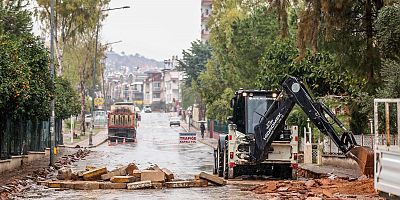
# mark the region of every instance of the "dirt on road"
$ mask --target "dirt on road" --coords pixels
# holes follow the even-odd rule
[[[264,194],[267,198],[288,199],[362,199],[381,199],[374,189],[374,180],[365,177],[361,177],[358,179],[349,179],[347,180],[338,178],[332,179],[327,178],[313,179],[301,181],[293,180],[276,180],[266,181],[264,184],[245,189],[251,191],[257,194]]]

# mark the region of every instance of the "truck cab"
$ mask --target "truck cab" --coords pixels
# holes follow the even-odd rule
[[[289,130],[282,127],[280,134],[274,139],[269,149],[267,158],[262,162],[256,162],[252,155],[255,148],[255,129],[261,121],[272,104],[276,99],[279,91],[253,90],[239,90],[231,100],[231,107],[233,110],[233,115],[228,118],[229,124],[228,134],[221,134],[218,142],[218,146],[215,152],[215,171],[220,176],[227,178],[233,178],[242,175],[268,175],[280,178],[291,178],[293,174],[288,172],[292,172],[292,168],[297,166],[297,127],[293,127]]]

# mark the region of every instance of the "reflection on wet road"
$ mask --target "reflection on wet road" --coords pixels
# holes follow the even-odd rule
[[[212,173],[213,161],[213,150],[209,147],[200,143],[194,144],[179,144],[179,132],[185,132],[181,127],[169,127],[169,120],[170,114],[166,113],[142,113],[142,120],[139,127],[137,137],[137,143],[133,144],[119,144],[115,146],[110,146],[106,143],[94,149],[92,153],[84,160],[76,163],[76,168],[83,169],[86,165],[95,166],[105,166],[110,170],[115,168],[132,162],[137,164],[140,169],[146,168],[153,164],[170,169],[174,173],[176,178],[187,179],[193,179],[194,175],[198,174],[202,171]],[[26,197],[35,197],[39,196],[43,199],[138,199],[240,199],[257,198],[252,193],[241,191],[237,186],[229,186],[220,187],[169,189],[156,190],[152,189],[146,190],[109,190],[79,191],[73,190],[59,191],[38,189],[38,191],[32,191],[28,193]]]

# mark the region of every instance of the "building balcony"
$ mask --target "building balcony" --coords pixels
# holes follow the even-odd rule
[[[201,17],[201,21],[203,22],[208,21],[208,20],[210,16],[205,14],[202,14]]]
[[[153,88],[152,91],[155,92],[160,92],[161,90],[161,88],[159,87],[155,88]]]

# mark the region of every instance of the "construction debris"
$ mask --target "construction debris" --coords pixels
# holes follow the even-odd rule
[[[35,182],[40,185],[48,186],[51,179],[56,179],[54,172],[58,170],[62,169],[59,176],[59,180],[63,179],[70,180],[77,180],[78,177],[74,176],[78,173],[73,170],[71,171],[67,168],[61,169],[66,166],[70,166],[74,163],[86,157],[90,152],[90,150],[84,149],[78,149],[75,153],[68,155],[63,156],[57,159],[54,167],[50,167],[42,168],[35,170],[31,173],[26,176],[13,180],[0,187],[0,199],[9,199],[11,194],[18,194],[30,188]],[[57,184],[52,184],[52,186],[57,186]]]
[[[161,171],[155,170],[143,170],[141,173],[141,180],[144,181],[148,181],[146,180],[153,182],[165,182],[165,176],[164,172],[160,170]]]
[[[221,186],[226,185],[226,181],[223,179],[219,177],[212,175],[209,174],[204,172],[201,172],[199,175],[200,178],[203,179],[207,180],[213,183]]]
[[[109,180],[114,176],[123,176],[127,175],[127,166],[123,166],[125,167],[118,168],[106,174],[101,175],[101,179],[104,180]]]
[[[113,183],[131,183],[136,181],[137,180],[136,177],[132,176],[115,176],[113,177],[109,180]]]
[[[144,170],[140,170],[133,162],[129,164],[118,168],[108,172],[106,167],[102,167],[98,168],[93,166],[87,166],[83,172],[74,170],[70,168],[64,167],[58,170],[57,180],[45,181],[43,180],[36,182],[41,185],[51,188],[85,190],[104,189],[130,189],[128,190],[145,189],[179,188],[198,187],[207,187],[210,181],[213,185],[225,185],[226,181],[225,180],[210,174],[203,172],[193,178],[195,179],[185,180],[176,179],[173,173],[168,168],[161,168],[156,165],[154,165]]]
[[[108,172],[106,167],[101,167],[103,168],[97,168],[90,170],[82,174],[84,180],[86,181],[93,180],[97,180],[101,179],[101,175],[109,173]]]
[[[127,184],[127,189],[131,190],[138,189],[150,188],[152,185],[151,181],[139,181],[141,182],[136,182]]]
[[[266,198],[299,199],[323,199],[328,198],[341,199],[345,199],[351,196],[355,197],[365,199],[379,198],[378,194],[375,192],[373,184],[373,179],[365,179],[359,180],[355,179],[351,180],[340,179],[338,178],[331,180],[328,178],[317,179],[304,181],[290,180],[278,180],[280,181],[272,180],[268,180],[265,184],[256,186],[251,188],[245,189],[243,190],[252,191],[257,194],[262,194],[266,196]]]

